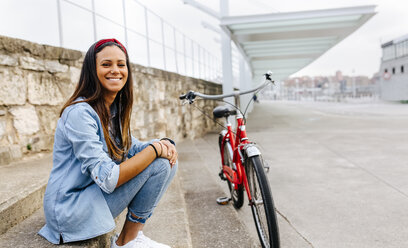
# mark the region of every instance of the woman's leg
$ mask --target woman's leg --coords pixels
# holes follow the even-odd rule
[[[134,178],[118,188],[110,194],[104,194],[113,216],[114,218],[121,213],[124,208],[128,207],[128,212],[126,221],[117,242],[118,245],[122,245],[134,239],[143,227],[145,222],[151,215],[170,183],[177,169],[177,164],[171,168],[168,160],[166,159],[160,158],[153,161],[147,168]]]

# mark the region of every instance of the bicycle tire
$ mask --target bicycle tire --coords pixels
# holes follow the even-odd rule
[[[244,189],[243,184],[238,185],[238,189],[235,189],[234,185],[227,179],[226,179],[233,204],[233,206],[237,209],[241,208],[243,206],[244,198]],[[228,151],[228,146],[231,147],[231,146],[227,140],[223,145],[222,141],[223,137],[221,134],[219,137],[219,141],[220,149],[222,149],[223,150],[224,158],[223,160],[225,164],[234,170],[236,170],[232,162],[232,159],[229,152]],[[224,146],[222,148],[221,145],[222,145]]]
[[[262,247],[267,248],[280,248],[279,232],[275,208],[268,180],[265,174],[263,163],[258,154],[257,156],[246,158],[245,165],[249,187],[252,199],[250,204],[255,224]]]

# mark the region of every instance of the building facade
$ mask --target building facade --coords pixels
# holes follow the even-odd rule
[[[408,35],[406,35],[388,42],[382,44],[382,55],[381,64],[379,72],[379,77],[380,95],[381,99],[385,100],[396,101],[408,100]]]

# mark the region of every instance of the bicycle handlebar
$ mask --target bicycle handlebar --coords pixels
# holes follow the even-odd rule
[[[208,95],[197,92],[191,91],[191,90],[185,94],[179,96],[180,101],[181,100],[186,99],[188,100],[190,104],[193,103],[196,96],[200,97],[204,99],[215,100],[219,100],[227,97],[231,97],[235,96],[242,95],[254,92],[264,87],[268,84],[270,83],[274,83],[271,78],[271,73],[267,73],[263,76],[265,76],[265,82],[257,87],[250,90],[242,91],[236,91],[232,93],[228,94],[216,95]]]

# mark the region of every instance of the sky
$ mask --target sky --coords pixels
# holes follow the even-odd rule
[[[303,76],[334,75],[337,70],[341,70],[345,75],[364,75],[370,77],[377,72],[380,66],[381,54],[381,44],[404,35],[408,34],[408,1],[404,0],[289,0],[282,1],[261,0],[229,0],[230,10],[230,15],[243,15],[310,10],[366,5],[376,5],[377,14],[355,32],[324,54],[314,62],[292,76]],[[0,0],[0,34],[30,40],[34,40],[40,43],[54,45],[59,45],[56,0]],[[218,21],[190,5],[184,4],[182,0],[137,0],[169,23],[174,25],[189,37],[208,48],[212,53],[220,53],[219,35],[213,31],[203,28],[202,21],[206,21],[214,26],[218,26]],[[93,42],[92,22],[90,15],[82,17],[80,13],[73,16],[70,5],[61,0],[64,13],[63,19],[65,36],[70,37],[69,46],[83,50]],[[97,0],[98,11],[105,15],[119,18],[117,13],[121,13],[121,4],[112,5],[113,0]],[[218,12],[219,0],[196,0]],[[90,7],[92,0],[67,0]],[[120,31],[113,36],[122,39]],[[138,13],[131,13],[137,19]],[[68,27],[67,23],[72,24],[72,28]],[[107,9],[99,6],[110,6]],[[118,4],[123,1],[115,0]]]
[[[264,0],[230,0],[230,15],[242,15],[266,13],[286,12],[307,10],[345,7],[367,5],[376,5],[376,12],[378,13],[355,32],[327,52],[311,64],[292,76],[298,76],[307,75],[311,76],[326,75],[334,75],[337,70],[341,70],[345,75],[362,75],[370,77],[379,70],[382,53],[381,48],[381,44],[404,35],[408,33],[408,1],[402,0],[290,0],[280,1]],[[183,4],[181,0],[141,0],[141,2],[159,14],[175,24],[185,25],[185,29],[198,30],[203,19],[217,26],[217,21],[189,5]],[[218,0],[199,1],[200,2],[218,11],[219,4]],[[206,31],[204,36],[209,36],[213,38],[207,41],[212,43],[218,35],[211,31]],[[197,32],[193,35],[199,39],[203,39],[203,30]]]

